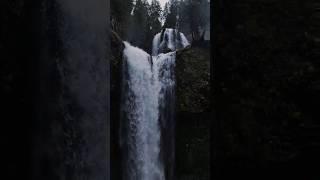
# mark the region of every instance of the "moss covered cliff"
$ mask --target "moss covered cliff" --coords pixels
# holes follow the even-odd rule
[[[210,106],[210,50],[207,48],[203,48],[191,46],[191,47],[177,51],[176,62],[176,92],[177,96],[176,103],[176,121],[177,125],[176,130],[176,148],[177,178],[182,180],[187,179],[194,179],[205,180],[209,179],[210,173],[210,123],[211,119]]]
[[[205,49],[196,47],[189,48],[177,51],[176,60],[176,74],[177,86],[176,90],[177,96],[177,111],[181,111],[194,112],[194,113],[208,111],[210,107],[210,101],[209,97],[210,93],[210,87],[209,83],[210,79],[210,53],[209,49]]]

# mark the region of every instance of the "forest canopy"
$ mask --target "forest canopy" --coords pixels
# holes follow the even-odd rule
[[[204,34],[210,24],[210,1],[206,0],[169,0],[162,9],[159,0],[111,0],[111,24],[112,30],[118,33],[121,37],[123,39],[128,41],[134,45],[142,48],[149,52],[150,52],[150,45],[155,34],[159,32],[164,28],[175,28],[187,35],[188,38],[191,42],[203,39]]]

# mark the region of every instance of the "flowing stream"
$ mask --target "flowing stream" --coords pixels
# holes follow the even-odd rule
[[[186,47],[189,43],[183,34],[174,29],[165,29],[160,33],[156,34],[153,41],[152,56],[140,49],[131,45],[127,42],[124,42],[125,48],[123,53],[122,82],[121,133],[121,145],[123,149],[124,168],[125,170],[124,180],[157,180],[172,179],[174,175],[173,169],[174,165],[174,108],[175,96],[174,92],[175,82],[175,77],[174,72],[176,55],[175,50]]]

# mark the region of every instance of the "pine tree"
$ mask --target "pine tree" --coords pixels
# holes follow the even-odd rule
[[[164,27],[169,28],[176,28],[177,25],[177,21],[178,9],[179,4],[178,0],[170,0],[167,6],[168,6],[168,11],[165,13],[169,13],[166,16]]]
[[[148,20],[152,34],[154,34],[160,31],[161,29],[161,25],[160,18],[162,10],[160,4],[161,3],[157,0],[152,0],[149,10],[149,20]]]
[[[169,6],[170,6],[168,2],[166,3],[165,4],[164,8],[161,18],[163,22],[165,22],[167,17],[169,13]]]
[[[148,22],[149,15],[148,12],[148,7],[149,5],[147,1],[145,0],[136,0],[136,4],[135,4],[132,17],[131,26],[129,34],[129,39],[131,43],[142,48],[146,47],[145,46],[145,43],[148,31],[149,31]]]
[[[127,25],[130,18],[130,13],[132,9],[133,5],[133,0],[111,0],[110,4],[111,8],[111,28],[122,36],[125,36],[125,29],[128,28]]]

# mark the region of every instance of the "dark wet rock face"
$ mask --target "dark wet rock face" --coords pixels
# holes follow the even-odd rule
[[[177,111],[199,112],[209,111],[210,105],[210,101],[209,97],[210,93],[210,83],[209,85],[210,77],[210,54],[209,49],[205,49],[196,47],[193,47],[178,51],[177,52],[176,68],[177,86]]]
[[[110,94],[110,100],[111,104],[110,111],[111,109],[110,116],[110,122],[111,127],[110,132],[111,136],[110,137],[110,141],[112,145],[110,149],[111,161],[111,179],[121,179],[122,170],[121,163],[122,162],[121,158],[121,154],[119,142],[120,142],[119,138],[120,120],[120,109],[121,95],[122,63],[124,46],[123,41],[116,32],[112,31],[111,34],[111,47],[110,76],[110,81],[111,85]]]
[[[206,49],[197,47],[190,47],[180,50],[178,50],[176,54],[176,93],[177,97],[176,104],[176,145],[177,179],[181,180],[188,179],[201,179],[205,180],[210,178],[210,123],[211,119],[210,106],[210,49]]]
[[[121,64],[123,56],[124,45],[122,40],[118,35],[118,34],[113,31],[111,31],[111,53],[111,59],[110,63],[111,73],[111,79],[110,77],[111,83],[111,93],[116,92],[114,93],[119,93],[120,91],[120,87],[121,79],[120,74],[121,76]],[[113,102],[118,102],[116,101],[110,101]],[[113,98],[115,97],[110,97]]]

